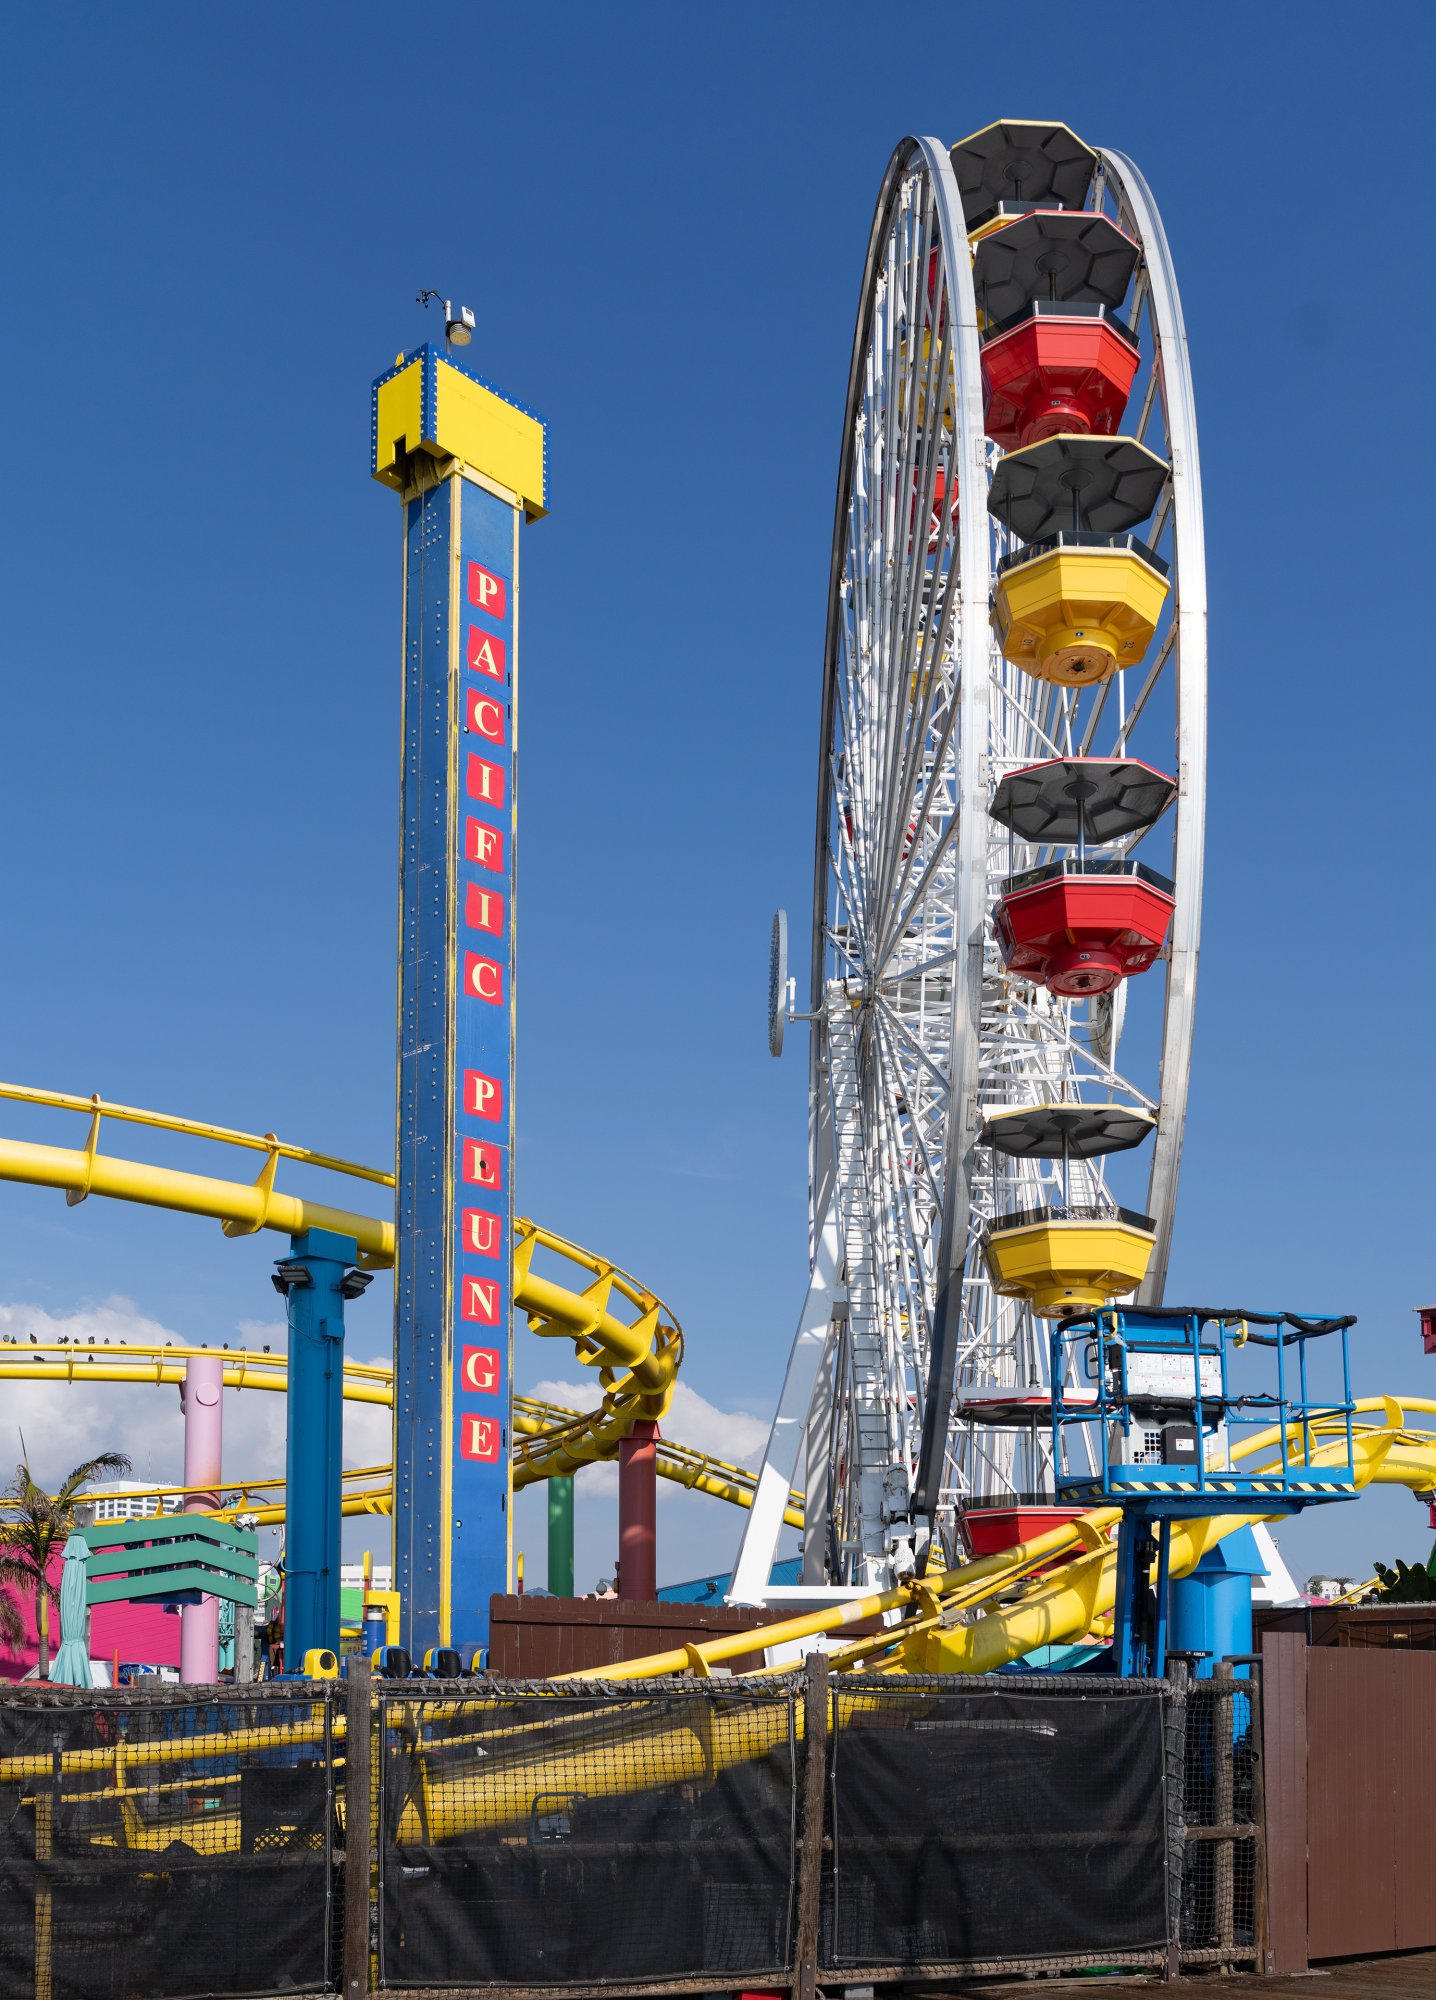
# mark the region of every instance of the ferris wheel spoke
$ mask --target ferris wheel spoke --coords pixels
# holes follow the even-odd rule
[[[1046,1047],[1057,1046],[1064,1054],[1069,1065],[1073,1084],[1090,1081],[1120,1092],[1138,1108],[1150,1111],[1158,1110],[1158,1100],[1144,1092],[1134,1083],[1109,1065],[1102,1063],[1093,1051],[1075,1038],[1069,1023],[1063,1028],[1019,997],[1014,997],[1014,1006],[1029,1023],[1035,1041]]]
[[[959,812],[955,809],[938,837],[932,853],[928,858],[921,877],[913,889],[909,899],[879,947],[876,969],[878,976],[882,976],[913,922],[915,914],[933,888],[938,869],[962,830],[962,823]]]
[[[876,1007],[913,1057],[930,1076],[936,1088],[946,1096],[950,1092],[950,1081],[918,1039],[894,1011],[882,994],[875,998]]]
[[[1131,706],[1114,744],[1115,753],[1121,756],[1125,751],[1127,742],[1160,679],[1176,643],[1177,629],[1174,621],[1169,627],[1136,700]]]
[[[1035,756],[1044,752],[1054,758],[1062,756],[1062,751],[1053,734],[1039,721],[1036,713],[1010,684],[1005,684],[1001,691],[1002,699],[1026,727],[1030,736],[1013,760],[1018,764],[1035,761]]]
[[[945,758],[960,716],[958,683],[945,687],[937,681],[937,664],[950,630],[958,575],[956,563],[948,567],[938,618],[928,630],[917,668],[918,681],[929,697],[919,719],[915,716],[895,797],[894,823],[905,829],[901,850],[886,869],[879,893],[879,907],[890,911],[899,902],[922,846],[931,809],[942,782]],[[925,780],[922,800],[914,805],[919,780]],[[943,717],[933,738],[934,719],[940,709]]]
[[[883,1279],[890,1295],[889,1324],[896,1337],[896,1350],[907,1355],[913,1378],[901,1400],[905,1405],[910,1394],[921,1400],[921,1387],[917,1379],[925,1363],[929,1340],[930,1308],[924,1271],[923,1247],[928,1235],[920,1210],[917,1187],[906,1169],[907,1156],[888,1100],[881,1105],[883,1141],[894,1168],[894,1202],[884,1215],[887,1253],[883,1259]]]

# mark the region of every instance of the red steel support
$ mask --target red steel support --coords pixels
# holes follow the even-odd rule
[[[619,1598],[639,1602],[656,1601],[656,1445],[659,1427],[654,1422],[638,1422],[619,1446],[619,1560],[617,1588]]]

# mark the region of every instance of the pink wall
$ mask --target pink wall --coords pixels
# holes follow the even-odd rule
[[[121,1661],[179,1668],[181,1616],[154,1604],[121,1602],[94,1607],[91,1625],[91,1653],[94,1658],[111,1662],[116,1651]],[[33,1599],[21,1603],[12,1591],[25,1623],[25,1636],[18,1647],[12,1649],[0,1642],[0,1680],[18,1680],[37,1663],[38,1649]],[[51,1604],[51,1658],[59,1645],[59,1611]],[[52,1559],[50,1573],[57,1585],[62,1562],[58,1552]]]

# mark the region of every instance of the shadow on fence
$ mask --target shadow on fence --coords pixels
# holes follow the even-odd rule
[[[1254,1690],[1075,1677],[829,1678],[821,1658],[794,1676],[618,1684],[380,1681],[269,1685],[196,1702],[187,1691],[12,1690],[0,1698],[0,1992],[44,2000],[181,2000],[311,1991],[477,1990],[502,1996],[708,1992],[775,1986],[807,2000],[823,1987],[925,1976],[1060,1970],[1098,1963],[1170,1970],[1182,1958],[1235,1965],[1260,1957],[1260,1775],[1249,1755]]]

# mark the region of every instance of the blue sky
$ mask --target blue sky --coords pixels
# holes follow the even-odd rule
[[[1416,254],[1429,171],[1426,10],[1209,6],[1093,20],[1064,9],[814,7],[476,9],[91,7],[16,16],[4,147],[10,474],[5,484],[4,978],[0,1074],[263,1130],[378,1163],[392,1152],[399,507],[366,477],[369,381],[434,328],[412,301],[429,284],[475,305],[478,366],[550,421],[553,511],[524,545],[518,1201],[523,1210],[622,1261],[671,1300],[688,1334],[687,1380],[734,1449],[770,1408],[805,1275],[803,1046],[775,1065],[762,1042],[768,919],[809,898],[819,675],[838,428],[863,246],[884,161],[907,130],[956,138],[998,116],[1056,116],[1140,162],[1163,208],[1183,287],[1201,422],[1212,608],[1211,835],[1194,1100],[1172,1291],[1357,1312],[1361,1386],[1436,1394],[1409,1309],[1436,1291],[1431,1210],[1430,671],[1423,569],[1430,532],[1430,418],[1419,358],[1433,306],[1431,258]],[[0,1186],[0,1300],[20,1315],[134,1312],[186,1336],[240,1340],[242,1323],[276,1324],[269,1239],[227,1243],[211,1225]],[[52,1449],[125,1437],[156,1476],[176,1476],[170,1396],[59,1403],[14,1393]],[[1426,1552],[1425,1510],[1396,1494],[1288,1531],[1294,1567]],[[689,1500],[675,1513],[664,1572],[721,1563],[735,1523]],[[361,1353],[387,1344],[388,1286],[376,1285],[351,1320]],[[611,1517],[598,1499],[580,1537],[579,1580],[606,1567]],[[6,1114],[5,1130],[77,1144],[78,1121]],[[520,1382],[573,1378],[560,1355],[521,1353]],[[273,1455],[272,1412],[233,1434]]]

